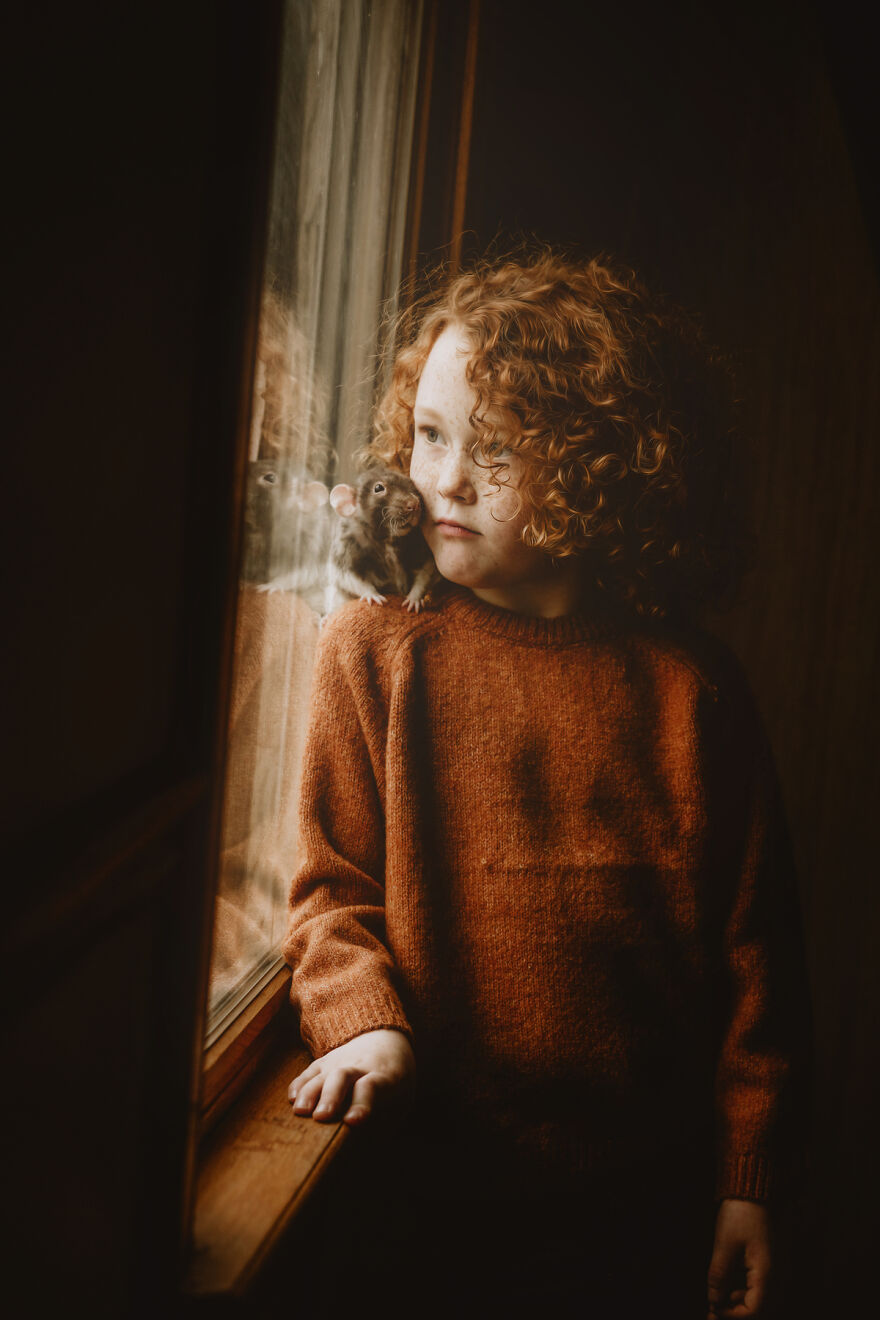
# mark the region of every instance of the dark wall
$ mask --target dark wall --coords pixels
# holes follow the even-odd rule
[[[4,39],[4,314],[11,333],[3,355],[3,881],[2,966],[4,1187],[3,1207],[4,1299],[15,1316],[54,1316],[63,1306],[94,1317],[165,1314],[176,1289],[193,1120],[216,795],[222,772],[219,742],[235,556],[234,506],[240,395],[258,286],[252,274],[272,78],[275,4],[161,3],[8,6]]]
[[[735,647],[750,673],[779,761],[800,870],[816,1013],[817,1065],[814,1172],[809,1211],[810,1275],[845,1314],[866,1296],[868,1250],[877,1227],[868,1212],[878,1179],[876,1022],[880,1006],[874,822],[878,784],[876,534],[880,385],[876,264],[865,217],[874,213],[876,178],[869,173],[867,35],[846,5],[816,14],[804,6],[740,4],[521,5],[485,0],[466,223],[472,247],[516,230],[616,255],[702,316],[711,336],[738,359],[758,540],[756,564],[737,609],[711,624]]]
[[[23,701],[12,706],[16,775],[5,803],[7,821],[22,829],[51,811],[80,802],[163,755],[171,735],[175,658],[180,645],[188,441],[193,429],[200,263],[198,221],[212,123],[211,29],[192,22],[175,25],[173,41],[163,24],[127,21],[110,10],[55,6],[20,23],[11,57],[26,64],[12,121],[15,173],[6,310],[15,329],[5,406],[15,525],[28,538],[15,557],[7,601],[17,637],[28,642],[26,667],[15,676],[25,690],[41,690],[42,719]]]

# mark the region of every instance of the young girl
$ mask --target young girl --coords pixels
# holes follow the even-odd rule
[[[397,1286],[401,1315],[450,1314],[505,1314],[581,1302],[606,1315],[701,1316],[715,1316],[765,1316],[772,1253],[768,1206],[787,1189],[796,1163],[805,1036],[804,981],[790,856],[770,756],[744,682],[729,654],[691,624],[734,581],[738,541],[726,503],[729,426],[722,413],[728,376],[683,316],[651,299],[631,274],[546,251],[525,258],[483,262],[450,283],[418,312],[379,413],[372,454],[410,473],[424,501],[423,531],[443,580],[421,614],[356,601],[331,618],[322,635],[302,792],[303,863],[293,883],[288,955],[303,1035],[316,1059],[289,1087],[295,1113],[355,1125],[401,1113],[419,1075],[418,1108],[404,1126],[415,1201],[407,1257],[435,1261],[435,1280]],[[448,1275],[465,1262],[478,1276],[465,1293]],[[378,1186],[365,1187],[362,1219],[374,1218]],[[389,1204],[404,1193],[399,1174]]]

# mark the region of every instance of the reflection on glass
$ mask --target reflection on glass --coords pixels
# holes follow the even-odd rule
[[[330,485],[353,476],[352,455],[368,436],[380,349],[377,329],[400,276],[422,6],[409,0],[286,0],[265,280],[255,372],[223,824],[221,867],[216,902],[207,1039],[214,1039],[281,963],[278,948],[286,928],[286,898],[297,850],[297,794],[315,647],[325,602],[326,566],[334,515],[327,500]]]

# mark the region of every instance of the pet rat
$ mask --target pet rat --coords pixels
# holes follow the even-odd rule
[[[387,467],[373,464],[358,480],[356,485],[339,484],[330,491],[330,504],[339,516],[331,544],[327,613],[349,598],[361,598],[380,604],[385,602],[385,593],[403,595],[406,609],[417,612],[422,608],[424,597],[436,576],[434,561],[418,528],[422,513],[422,503],[415,486],[407,475]]]

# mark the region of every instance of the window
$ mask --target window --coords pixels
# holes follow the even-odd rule
[[[373,397],[381,384],[381,324],[401,277],[423,6],[410,0],[285,0],[277,115],[260,322],[252,404],[242,574],[239,597],[219,880],[215,912],[207,1043],[213,1043],[283,966],[278,949],[286,928],[286,898],[295,864],[298,774],[309,704],[312,667],[324,597],[324,564],[334,516],[326,500],[330,485],[353,476],[352,454],[367,438]]]

